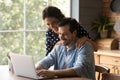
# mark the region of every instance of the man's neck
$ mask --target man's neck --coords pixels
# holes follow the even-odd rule
[[[66,46],[67,49],[71,48],[74,44],[75,45],[78,38],[74,38],[74,39],[70,44]]]

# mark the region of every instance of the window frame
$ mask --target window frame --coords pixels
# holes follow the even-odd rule
[[[15,33],[13,32],[19,33],[23,33],[23,39],[22,37],[23,41],[23,54],[25,54],[26,56],[27,50],[26,52],[27,46],[27,33],[30,32],[45,32],[46,30],[47,29],[43,30],[28,30],[27,28],[27,24],[26,26],[27,22],[26,20],[27,18],[26,14],[27,16],[26,11],[26,0],[24,0],[23,7],[23,16],[24,14],[23,18],[24,16],[23,21],[23,30],[0,30],[0,34],[3,33]],[[71,4],[71,0],[70,1],[69,5],[70,3],[69,7]],[[70,16],[71,12],[70,14],[66,17]],[[71,6],[70,9],[71,11]],[[48,3],[47,5],[49,5]]]

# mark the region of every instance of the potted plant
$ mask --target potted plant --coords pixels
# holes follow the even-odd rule
[[[100,33],[100,37],[102,38],[106,38],[108,35],[108,31],[109,31],[113,30],[114,22],[111,22],[107,16],[99,16],[99,18],[94,20],[92,23],[92,25],[93,29],[97,29],[97,32]]]

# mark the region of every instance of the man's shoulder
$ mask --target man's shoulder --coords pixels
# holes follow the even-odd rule
[[[91,42],[90,44],[87,40],[81,47],[77,49],[78,54],[82,55],[81,54],[87,55],[90,54],[94,54],[94,49],[92,45],[91,46]]]
[[[90,49],[93,48],[92,44],[90,42],[86,41],[80,48],[81,49],[82,48],[86,48]]]
[[[84,45],[85,46],[92,46],[92,44],[88,41],[86,41]]]

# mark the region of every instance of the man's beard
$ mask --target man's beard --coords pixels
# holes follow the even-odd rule
[[[68,40],[64,39],[63,41],[62,39],[62,43],[65,47],[66,46],[70,45],[71,41],[72,40]]]

